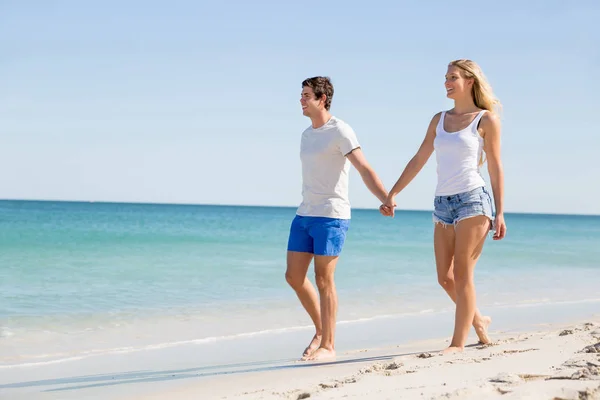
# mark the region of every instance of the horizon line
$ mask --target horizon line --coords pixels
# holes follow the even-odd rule
[[[246,204],[190,203],[171,203],[144,201],[135,201],[85,200],[69,200],[61,199],[57,200],[51,199],[29,199],[7,198],[0,198],[0,202],[14,201],[27,202],[46,202],[69,203],[114,204],[143,205],[174,206],[200,206],[223,207],[245,207],[268,208],[297,208],[297,205],[270,205]],[[584,216],[599,217],[600,214],[586,214],[566,213],[544,212],[533,212],[511,211],[504,214],[537,215],[547,215]],[[432,212],[428,209],[402,209],[397,208],[398,211]],[[352,210],[366,210],[370,211],[379,210],[376,208],[356,207],[352,207]]]

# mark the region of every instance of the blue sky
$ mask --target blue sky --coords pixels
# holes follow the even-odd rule
[[[289,2],[279,1],[28,1],[0,1],[0,198],[266,205],[298,205],[301,199],[299,137],[310,121],[302,115],[299,102],[301,80],[312,75],[331,75],[335,86],[332,113],[354,126],[367,158],[387,186],[391,187],[419,145],[431,117],[438,111],[453,107],[442,87],[448,60],[470,57],[481,65],[503,105],[503,154],[507,212],[600,213],[599,115],[600,65],[600,3],[591,1],[470,2],[454,1]],[[430,209],[435,185],[435,157],[397,199],[400,209]],[[371,208],[379,205],[353,170],[350,193],[353,206]]]

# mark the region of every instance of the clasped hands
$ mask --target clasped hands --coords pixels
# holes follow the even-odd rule
[[[386,200],[379,208],[380,213],[384,216],[394,217],[394,210],[396,206],[396,205],[395,201],[393,197],[388,197]]]

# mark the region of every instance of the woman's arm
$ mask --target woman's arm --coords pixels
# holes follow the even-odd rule
[[[396,205],[394,200],[395,196],[401,192],[418,174],[427,162],[434,150],[434,143],[436,127],[440,119],[441,113],[437,113],[431,120],[424,139],[417,152],[407,164],[400,177],[389,192],[387,200],[382,206],[386,211],[387,215],[393,215],[393,210]]]
[[[481,123],[481,127],[483,131],[484,143],[484,150],[487,156],[488,170],[490,177],[494,198],[496,213],[495,230],[494,239],[499,240],[505,237],[506,233],[506,227],[504,219],[504,176],[503,167],[501,159],[501,128],[499,119],[495,114],[487,112],[482,118]]]

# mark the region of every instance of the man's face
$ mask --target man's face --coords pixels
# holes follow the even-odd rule
[[[302,107],[303,115],[308,116],[317,115],[324,107],[324,99],[318,99],[317,100],[312,88],[308,87],[303,87],[300,102]]]

